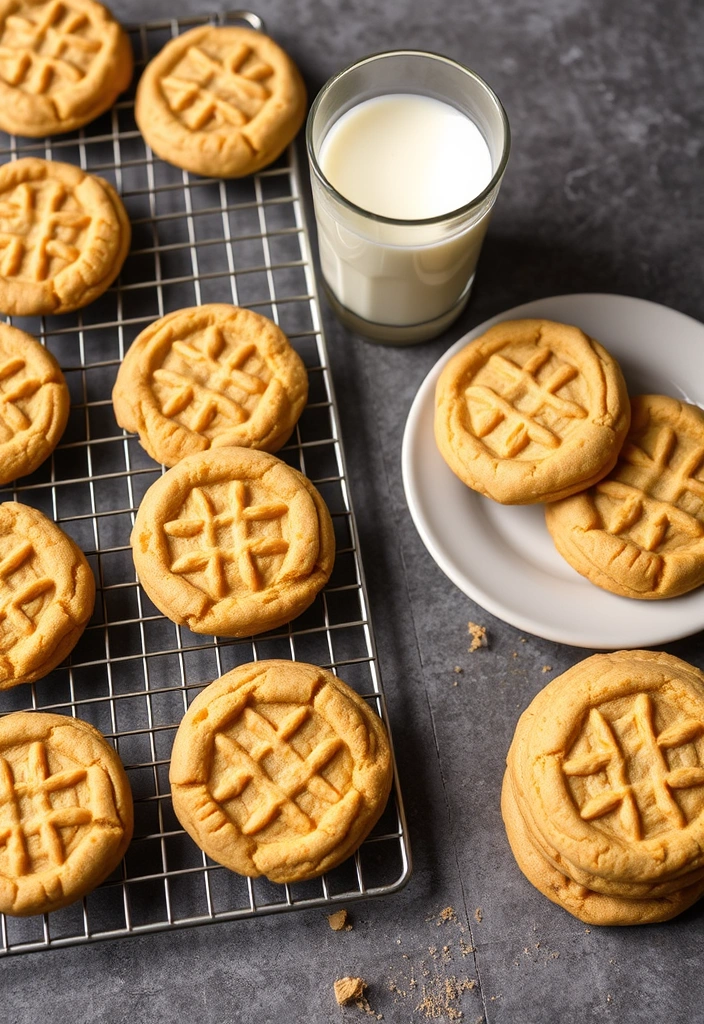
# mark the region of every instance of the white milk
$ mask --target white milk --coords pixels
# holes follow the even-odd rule
[[[455,108],[434,98],[408,93],[397,93],[371,98],[350,109],[331,127],[320,148],[319,162],[324,175],[337,193],[367,212],[400,221],[419,220],[450,215],[442,224],[416,226],[380,222],[333,203],[323,190],[314,189],[323,275],[342,306],[365,320],[384,325],[412,325],[434,320],[451,310],[466,294],[473,277],[493,198],[475,212],[452,218],[451,214],[473,200],[489,185],[494,171],[488,145],[475,123]]]

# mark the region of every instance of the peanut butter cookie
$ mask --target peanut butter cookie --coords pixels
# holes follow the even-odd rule
[[[356,849],[379,818],[389,797],[393,769],[388,741],[382,721],[352,689],[328,671],[303,663],[274,660],[243,665],[212,683],[196,697],[179,727],[173,747],[170,774],[174,811],[186,831],[209,856],[233,871],[252,877],[263,875],[277,883],[308,880],[336,866]]]
[[[526,864],[516,855],[527,876],[545,893],[547,885],[570,911],[598,923],[638,923],[644,920],[664,920],[685,908],[704,891],[704,673],[668,654],[634,651],[589,657],[549,684],[534,700],[519,720],[508,758],[504,796],[505,818],[512,845],[520,844]],[[530,851],[521,843],[520,829],[530,835]],[[597,900],[597,896],[618,901],[616,905]],[[582,903],[588,896],[592,910]]]
[[[261,33],[247,28],[206,26],[193,29],[170,41],[146,67],[137,90],[135,116],[142,135],[158,156],[177,167],[207,176],[231,178],[249,175],[275,160],[295,136],[305,117],[306,101],[305,87],[295,64],[273,40]]]
[[[674,597],[704,584],[704,413],[699,408],[663,395],[643,395],[632,398],[632,423],[614,470],[590,489],[546,507],[546,522],[558,551],[581,574],[599,586],[621,596],[649,600]]]
[[[95,592],[94,577],[82,551],[58,526],[34,508],[15,502],[0,503],[0,690],[41,679],[65,659],[78,641],[93,611]]]
[[[35,712],[16,712],[0,719],[0,813],[4,838],[0,848],[0,912],[17,917],[57,910],[77,900],[105,879],[121,861],[133,832],[133,805],[129,782],[118,755],[98,730],[82,721],[61,715]]]
[[[173,621],[188,625],[193,632],[227,636],[247,636],[278,627],[296,617],[310,605],[329,578],[334,563],[335,543],[332,523],[326,505],[313,485],[302,475],[267,453],[245,448],[218,448],[184,458],[150,487],[140,505],[131,538],[134,560],[141,584],[154,604]]]
[[[307,401],[308,383],[306,367],[281,330],[268,319],[249,310],[230,305],[214,304],[180,310],[159,320],[142,332],[132,344],[119,370],[112,398],[118,425],[139,434],[141,444],[154,459],[172,467],[184,457],[206,449],[227,446],[252,447],[274,453],[288,440]]]
[[[556,500],[584,489],[604,477],[615,463],[629,425],[630,410],[625,383],[618,365],[602,346],[575,327],[544,320],[518,320],[499,323],[454,356],[443,369],[436,388],[435,438],[440,452],[452,471],[468,486],[503,504],[526,504]]]
[[[69,164],[35,158],[24,158],[0,166],[0,312],[14,316],[27,316],[69,312],[87,305],[103,293],[117,276],[129,249],[131,235],[129,219],[119,197],[108,183]]]
[[[129,38],[107,9],[95,0],[0,0],[0,128],[9,133],[23,136],[38,137],[70,132],[90,122],[112,106],[120,93],[129,85],[133,70],[133,57]]]
[[[38,468],[55,448],[66,426],[70,405],[69,393],[62,373],[54,357],[29,334],[5,324],[0,324],[0,484],[5,484]]]

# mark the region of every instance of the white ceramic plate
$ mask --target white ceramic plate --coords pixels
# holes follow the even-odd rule
[[[555,549],[544,522],[543,506],[502,506],[467,488],[448,468],[436,448],[433,431],[435,384],[444,365],[459,349],[500,321],[526,317],[539,317],[576,325],[601,342],[619,361],[631,393],[666,393],[704,407],[704,325],[680,313],[641,299],[605,294],[574,294],[542,299],[513,308],[475,328],[447,351],[424,380],[410,410],[404,436],[402,462],[405,493],[414,523],[427,549],[442,570],[459,589],[490,612],[523,631],[566,644],[604,650],[656,646],[704,629],[704,587],[678,598],[650,602],[617,597],[589,583],[566,563]]]

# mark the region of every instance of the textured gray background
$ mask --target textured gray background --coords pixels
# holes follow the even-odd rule
[[[404,46],[437,50],[471,65],[495,87],[506,107],[515,137],[510,165],[484,250],[473,300],[460,322],[441,340],[414,349],[386,350],[350,337],[326,312],[326,326],[383,670],[416,862],[413,878],[402,894],[355,906],[351,932],[333,934],[321,912],[306,912],[9,959],[2,963],[0,1020],[9,1022],[190,1021],[324,1022],[363,1019],[362,1010],[337,1008],[331,989],[336,976],[359,973],[368,981],[371,1007],[391,1022],[424,1021],[423,991],[442,993],[437,1018],[522,1024],[601,1020],[687,1022],[702,1018],[704,934],[696,908],[670,924],[637,929],[588,929],[534,892],[515,868],[500,824],[499,795],[503,761],[517,716],[547,680],[540,667],[549,663],[555,676],[587,653],[520,635],[464,598],[435,566],[416,535],[403,499],[399,450],[407,410],[420,381],[445,348],[471,326],[518,302],[562,292],[609,291],[645,297],[704,319],[702,286],[702,6],[699,2],[643,0],[399,0],[384,5],[365,0],[263,0],[258,10],[270,31],[296,58],[313,94],[334,71],[365,53]],[[209,0],[121,0],[113,9],[127,21],[211,9]],[[490,648],[467,654],[467,620],[487,625]],[[701,636],[667,648],[704,668]],[[446,981],[477,981],[456,999],[447,996]],[[438,925],[438,913],[452,905],[458,920]]]

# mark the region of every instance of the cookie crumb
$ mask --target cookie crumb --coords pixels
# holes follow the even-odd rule
[[[547,664],[544,664],[541,671],[544,673],[551,672],[552,670],[552,666]]]
[[[333,931],[338,932],[343,930],[347,931],[352,930],[352,925],[349,921],[347,910],[343,908],[329,915],[327,919],[330,927]]]
[[[454,672],[457,674],[461,674],[463,671],[462,667],[458,665],[454,665]]]
[[[367,986],[365,981],[360,977],[354,977],[348,976],[334,981],[334,992],[337,1003],[341,1006],[360,1001],[364,998],[364,993]]]
[[[448,906],[441,911],[436,922],[438,928],[442,923],[453,922],[457,922],[457,916],[453,906]]]
[[[475,911],[474,916],[477,923],[481,923],[483,919],[483,913],[481,908],[477,908]]]
[[[512,654],[512,658],[517,659],[518,657],[518,653],[517,651],[513,651]]]
[[[470,621],[468,624],[468,632],[472,638],[468,651],[473,654],[478,648],[488,646],[488,641],[486,627],[480,625]]]
[[[475,947],[469,944],[464,940],[461,939],[459,943],[461,955],[465,957],[476,951],[475,950]]]

